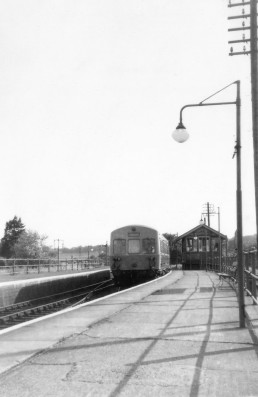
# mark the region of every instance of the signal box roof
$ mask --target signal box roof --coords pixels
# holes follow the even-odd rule
[[[224,240],[228,239],[227,238],[227,236],[206,225],[205,224],[201,224],[199,225],[185,233],[177,237],[175,240],[176,241],[182,240],[183,238],[194,235],[195,236],[202,236],[207,234],[207,236],[214,237],[219,237]]]

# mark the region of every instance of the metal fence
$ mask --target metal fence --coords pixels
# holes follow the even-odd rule
[[[254,304],[258,304],[257,297],[257,291],[258,269],[258,259],[257,250],[246,252],[243,253],[244,281],[244,288],[246,292],[252,299]],[[220,258],[215,256],[211,262],[207,264],[207,270],[212,271],[228,274],[234,282],[238,283],[238,279],[237,256],[229,256]]]
[[[96,259],[72,258],[70,259],[64,259],[60,260],[52,259],[0,259],[0,275],[7,274],[12,275],[37,273],[38,274],[42,273],[59,272],[76,271],[80,271],[95,268],[100,268],[105,266],[109,266],[109,258],[102,260]]]

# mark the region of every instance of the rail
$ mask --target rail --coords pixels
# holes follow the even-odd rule
[[[55,259],[0,259],[0,275],[6,274],[11,275],[39,273],[61,272],[76,271],[80,271],[89,269],[94,268],[100,268],[105,266],[109,266],[109,260],[90,259],[80,258],[73,258],[69,259],[60,259],[59,261]]]
[[[116,293],[118,288],[114,286],[114,281],[110,279],[68,291],[31,300],[22,302],[8,306],[0,307],[0,330],[2,329],[9,328],[17,324],[19,324],[35,318],[41,317],[54,312],[62,310],[68,307],[73,307],[82,304],[83,302],[92,300],[99,296],[113,292],[113,290],[108,292],[106,291],[115,288]]]

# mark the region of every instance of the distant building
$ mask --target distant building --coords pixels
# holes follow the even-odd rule
[[[207,266],[212,263],[212,259],[216,256],[226,256],[227,236],[219,232],[204,224],[201,224],[192,229],[178,237],[174,243],[181,242],[182,250],[182,260],[183,270],[205,270]]]

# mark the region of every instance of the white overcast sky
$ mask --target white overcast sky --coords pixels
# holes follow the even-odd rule
[[[256,233],[255,221],[251,111],[250,56],[230,57],[228,40],[241,37],[226,30],[234,25],[226,18],[232,14],[241,14],[241,7],[229,10],[225,0],[0,0],[0,120],[1,154],[0,236],[4,233],[5,223],[15,215],[21,217],[27,228],[49,236],[49,245],[56,239],[62,239],[67,247],[92,244],[105,244],[113,229],[129,224],[141,224],[155,227],[162,233],[183,233],[198,225],[204,202],[210,202],[221,209],[221,232],[232,238],[236,228],[236,162],[232,158],[236,136],[235,106],[225,106],[188,109],[184,111],[184,123],[190,134],[189,142],[177,144],[170,136],[178,123],[180,107],[190,103],[197,103],[235,80],[242,80],[242,160],[243,230],[245,235]],[[236,87],[232,86],[214,97],[212,101],[236,100]],[[217,228],[217,217],[212,217],[211,227]]]

